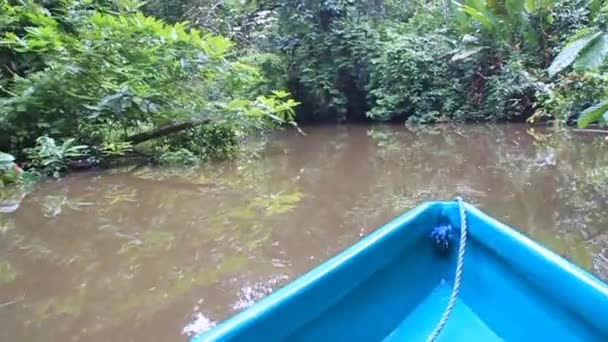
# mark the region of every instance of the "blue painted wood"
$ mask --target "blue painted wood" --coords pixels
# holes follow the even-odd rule
[[[422,205],[390,222],[356,244],[206,333],[193,338],[191,342],[222,341],[424,341],[439,319],[449,297],[456,261],[456,247],[447,258],[435,252],[428,236],[436,225],[448,223],[459,228],[458,208],[456,202],[430,202]],[[470,205],[466,205],[469,233],[461,292],[453,312],[438,341],[608,341],[608,285],[512,229],[491,218]]]

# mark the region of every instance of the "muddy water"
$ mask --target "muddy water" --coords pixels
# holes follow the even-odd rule
[[[307,137],[290,131],[277,134],[276,140],[254,158],[189,170],[137,168],[98,173],[84,173],[37,185],[19,202],[20,193],[4,193],[4,210],[13,212],[0,214],[0,341],[186,341],[189,335],[208,328],[361,238],[395,215],[428,199],[449,199],[459,194],[495,217],[515,227],[604,279],[608,279],[608,217],[604,215],[607,205],[608,147],[603,139],[572,134],[549,134],[543,130],[529,131],[524,125],[448,127],[412,132],[401,126],[370,127],[354,126],[306,128]]]

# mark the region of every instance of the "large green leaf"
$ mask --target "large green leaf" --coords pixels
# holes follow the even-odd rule
[[[522,16],[524,9],[525,4],[524,1],[518,0],[505,0],[504,6],[509,16],[509,20],[516,20],[520,17]]]
[[[483,13],[472,7],[465,5],[461,5],[460,8],[461,11],[467,14],[474,20],[478,22],[487,30],[493,32],[495,29],[495,19],[487,14],[488,13]]]
[[[536,0],[526,0],[525,6],[526,10],[530,13],[534,13],[536,10]]]
[[[582,50],[601,36],[601,32],[598,32],[593,34],[582,37],[569,44],[565,46],[562,50],[556,57],[548,69],[548,73],[551,78],[572,64],[577,58]]]
[[[598,121],[604,117],[608,116],[608,100],[599,103],[595,105],[588,108],[582,112],[578,120],[578,128],[585,128],[590,124]]]
[[[554,0],[527,0],[523,1],[518,1],[524,3],[525,1],[524,7],[527,13],[534,14],[542,10],[549,10],[555,5],[556,1]]]
[[[581,70],[595,68],[601,66],[608,55],[608,34],[604,33],[598,38],[592,41],[580,54],[573,65],[576,70]]]
[[[492,5],[487,3],[486,1],[480,0],[466,0],[462,2],[462,6],[463,5],[474,8],[479,11],[487,11],[489,6],[490,8]]]

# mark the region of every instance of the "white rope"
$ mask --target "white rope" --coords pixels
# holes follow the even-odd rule
[[[433,331],[427,339],[427,342],[431,342],[435,341],[448,321],[449,317],[454,306],[459,292],[462,278],[462,272],[466,247],[467,233],[467,225],[463,201],[461,197],[457,197],[456,200],[458,203],[461,223],[460,228],[460,239],[456,270],[452,292],[448,303],[442,315],[440,320]]]

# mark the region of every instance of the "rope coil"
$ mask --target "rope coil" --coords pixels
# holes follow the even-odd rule
[[[467,226],[465,209],[463,201],[461,197],[455,197],[459,207],[460,223],[460,239],[456,270],[455,272],[454,283],[449,301],[438,323],[433,331],[426,340],[428,342],[434,342],[437,338],[445,326],[448,320],[456,301],[460,288],[462,277],[462,272],[466,248],[467,232]]]

